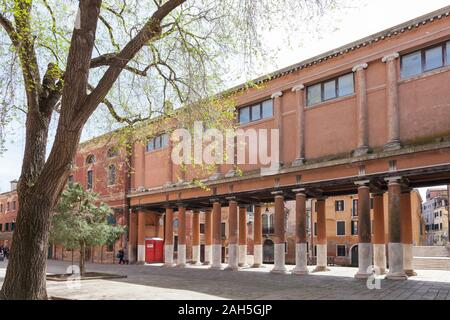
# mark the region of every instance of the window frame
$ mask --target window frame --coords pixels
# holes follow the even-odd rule
[[[148,139],[146,146],[146,151],[147,153],[157,151],[162,150],[168,147],[169,145],[169,137],[167,133],[163,133]],[[158,138],[159,145],[157,148],[157,140]],[[163,136],[167,136],[167,139],[163,138]],[[153,148],[149,149],[149,145],[153,146],[151,147]]]
[[[343,258],[347,257],[347,246],[344,244],[336,244],[336,257]],[[339,248],[340,248],[344,250],[344,255],[339,255]]]
[[[446,40],[437,44],[421,48],[421,49],[406,53],[401,56],[400,63],[400,75],[401,79],[407,79],[419,76],[426,73],[430,72],[450,66],[450,59],[448,59],[450,55],[447,48],[450,48],[450,40]],[[420,64],[421,68],[421,72],[417,74],[407,76],[403,76],[404,57],[406,57],[420,52],[421,62]],[[426,68],[426,52],[433,49],[441,47],[442,59],[442,64],[441,66],[429,69]]]
[[[108,186],[113,186],[117,184],[117,166],[114,164],[110,164],[109,166],[108,164],[108,169],[107,180]],[[114,171],[113,177],[114,175],[114,180],[112,181],[112,173]],[[114,170],[112,170],[113,168]],[[114,182],[112,183],[110,182]]]
[[[348,72],[350,73],[345,73],[338,76],[321,81],[307,86],[306,89],[306,107],[313,107],[329,101],[335,100],[341,98],[348,97],[355,94],[355,79],[354,72]],[[353,92],[348,94],[342,95],[339,94],[339,79],[348,75],[352,75],[353,85]],[[318,86],[319,84],[320,90],[320,100],[322,101],[310,104],[309,101],[309,88],[312,87]],[[331,98],[325,99],[324,88],[325,88],[325,84],[327,84],[334,81],[335,93],[335,97]]]
[[[340,220],[338,221],[336,221],[336,236],[339,237],[345,237],[346,235],[346,221]],[[339,225],[343,225],[344,231],[343,229],[343,234],[339,234]]]
[[[86,189],[89,190],[93,190],[94,186],[94,171],[91,169],[89,169],[86,174]],[[91,182],[89,182],[89,179],[91,178]],[[91,177],[90,176],[91,173]]]
[[[265,99],[265,100],[240,107],[238,110],[237,120],[239,125],[246,125],[250,123],[259,121],[273,118],[274,116],[274,106],[273,99]],[[270,100],[272,107],[272,112],[270,116],[264,117],[263,106],[264,103],[269,102]],[[247,108],[248,112],[248,117],[249,121],[247,122],[241,122],[241,114],[242,110],[246,110]],[[253,109],[258,106],[259,113],[259,117],[258,119],[254,119],[253,114]]]
[[[335,211],[338,212],[345,212],[345,201],[343,200],[335,200]],[[342,208],[340,211],[340,207],[339,204],[342,204]]]

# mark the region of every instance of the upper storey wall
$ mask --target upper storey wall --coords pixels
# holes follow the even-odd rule
[[[450,17],[444,17],[366,45],[348,52],[268,81],[260,89],[252,88],[237,97],[238,114],[241,109],[272,98],[273,104],[273,117],[241,125],[240,129],[281,129],[281,163],[289,165],[330,158],[359,156],[371,151],[375,153],[400,148],[406,145],[429,142],[438,137],[450,136],[450,59],[445,66],[410,77],[402,77],[401,72],[402,57],[417,50],[450,40]],[[135,176],[132,183],[132,188],[149,188],[161,186],[170,181],[175,182],[183,173],[169,161],[170,146],[165,150],[148,153],[143,146],[132,156],[141,162],[135,168]],[[319,83],[324,83],[348,74],[354,75],[354,91],[341,97],[312,105],[307,104],[308,88]],[[184,176],[188,181],[195,177],[204,178],[205,174],[189,169]],[[244,172],[261,169],[261,165],[239,165]],[[233,168],[229,165],[222,165],[219,169],[220,173],[225,174]]]

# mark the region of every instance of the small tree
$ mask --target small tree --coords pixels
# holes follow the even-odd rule
[[[52,218],[50,233],[50,239],[55,243],[62,245],[67,248],[80,250],[80,259],[79,264],[81,276],[85,274],[85,253],[86,247],[106,244],[117,240],[121,234],[125,231],[125,227],[108,223],[108,217],[112,216],[112,211],[105,203],[99,203],[98,195],[90,191],[85,191],[80,184],[71,184],[63,193]]]

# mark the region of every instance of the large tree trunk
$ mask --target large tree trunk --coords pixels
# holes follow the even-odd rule
[[[18,300],[47,299],[46,284],[46,268],[48,249],[48,239],[50,204],[47,200],[39,195],[20,190],[19,195],[20,208],[16,223],[16,228],[13,235],[12,245],[10,258],[1,294],[3,298]]]

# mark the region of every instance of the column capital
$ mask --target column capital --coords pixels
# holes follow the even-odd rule
[[[279,98],[284,94],[280,91],[278,92],[276,92],[271,95],[271,99]]]
[[[356,185],[359,187],[368,187],[368,186],[370,182],[370,180],[362,180],[360,181],[356,181],[355,184]]]
[[[297,195],[298,194],[306,195],[306,189],[304,188],[296,188],[298,189],[294,189],[291,191]]]
[[[402,177],[398,176],[394,177],[391,177],[385,178],[385,181],[389,183],[387,184],[400,184],[400,180],[401,182]]]
[[[363,63],[361,64],[356,65],[352,68],[352,72],[354,72],[366,69],[368,68],[368,64],[367,63]]]
[[[292,92],[297,92],[305,89],[305,86],[302,84],[298,84],[300,85],[297,85],[292,88]]]
[[[284,195],[283,191],[275,191],[270,193],[272,194],[272,195],[276,197],[283,197]]]
[[[384,63],[395,60],[396,59],[400,57],[399,53],[396,52],[385,56],[382,58],[382,62]]]

